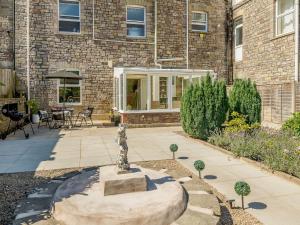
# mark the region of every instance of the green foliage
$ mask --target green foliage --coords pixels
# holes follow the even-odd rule
[[[225,122],[225,131],[226,133],[243,132],[249,132],[253,130],[253,129],[257,129],[261,126],[260,125],[259,123],[255,123],[251,125],[248,124],[246,119],[247,117],[237,112],[232,112],[230,116],[231,120],[227,122]]]
[[[249,184],[247,184],[247,183],[243,181],[239,181],[238,183],[237,181],[234,187],[236,193],[241,196],[248,196],[250,194],[251,190]]]
[[[26,102],[28,103],[27,104],[30,110],[31,114],[37,114],[39,109],[39,106],[36,100],[30,100]]]
[[[178,145],[174,144],[171,144],[170,147],[170,151],[173,152],[177,152],[178,150]]]
[[[276,131],[259,129],[245,135],[239,135],[235,133],[228,133],[216,132],[209,138],[209,142],[213,144],[224,148],[234,153],[236,156],[249,158],[253,160],[261,162],[266,165],[273,170],[281,171],[300,178],[300,137],[293,137],[292,133],[288,131]]]
[[[291,131],[294,135],[296,135],[300,136],[300,112],[296,112],[296,114],[295,112],[291,118],[290,118],[283,124],[282,129],[287,131]]]
[[[5,86],[5,84],[4,83],[0,81],[0,86]]]
[[[226,115],[228,108],[228,101],[226,91],[226,86],[224,81],[213,81],[211,77],[208,74],[206,77],[202,78],[200,84],[194,84],[189,87],[185,92],[182,98],[181,105],[181,116],[182,126],[185,132],[194,137],[206,140],[211,133],[220,128],[226,119]]]
[[[247,116],[247,123],[251,124],[258,123],[261,121],[261,98],[255,84],[249,80],[238,80],[240,79],[234,81],[233,87],[229,95],[229,113],[236,112],[240,113]]]
[[[194,162],[194,166],[197,171],[201,171],[205,168],[205,164],[202,160],[198,160]]]

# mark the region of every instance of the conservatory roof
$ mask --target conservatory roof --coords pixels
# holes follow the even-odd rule
[[[185,75],[200,76],[204,76],[208,74],[208,73],[213,76],[217,75],[216,74],[213,70],[209,70],[189,69],[168,69],[150,68],[130,67],[126,67],[120,68],[122,67],[117,67],[115,68],[114,69],[114,77],[119,78],[121,74],[140,75],[144,74],[155,75]]]

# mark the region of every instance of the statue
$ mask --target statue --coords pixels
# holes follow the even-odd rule
[[[127,156],[128,152],[127,140],[126,131],[126,125],[124,124],[120,124],[118,130],[117,142],[120,147],[120,151],[117,162],[117,173],[120,174],[128,173],[130,169],[130,165],[129,165]]]

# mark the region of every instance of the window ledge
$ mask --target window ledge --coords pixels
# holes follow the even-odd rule
[[[288,33],[278,35],[272,38],[271,37],[271,41],[275,40],[288,36],[295,34],[295,32],[293,31]]]
[[[196,33],[205,34],[209,34],[209,32],[208,31],[204,31],[192,30],[192,32]]]
[[[74,32],[61,32],[59,31],[55,34],[58,35],[62,35],[75,36],[79,36],[83,33],[79,32],[80,33]]]
[[[146,35],[145,37],[140,37],[138,36],[134,37],[126,36],[127,39],[132,40],[136,39],[137,40],[147,40],[147,39]]]

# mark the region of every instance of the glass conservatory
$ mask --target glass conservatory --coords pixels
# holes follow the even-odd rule
[[[138,68],[114,68],[114,101],[115,109],[122,113],[169,112],[179,112],[180,110],[181,98],[185,90],[190,84],[199,82],[201,78],[209,73],[211,75],[215,77],[216,75],[213,71],[207,70],[197,70],[175,69],[160,69]]]

